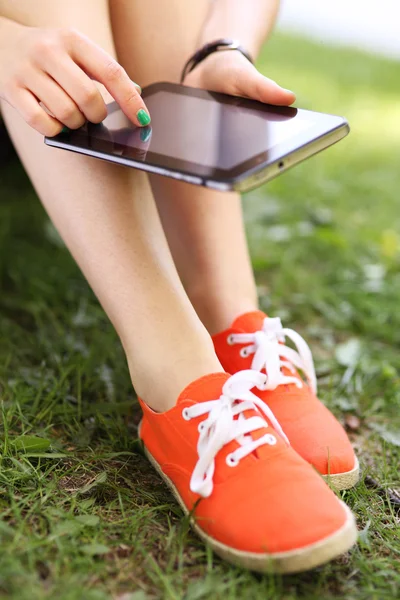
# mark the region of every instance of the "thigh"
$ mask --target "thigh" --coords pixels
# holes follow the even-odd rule
[[[133,80],[144,86],[156,81],[179,81],[181,70],[186,60],[196,49],[201,29],[207,17],[212,0],[148,0],[140,2],[134,2],[130,0],[109,0],[111,21],[118,58]]]
[[[37,2],[30,0],[17,0],[13,2],[9,0],[0,0],[0,15],[25,25],[33,27],[73,27],[86,35],[108,52],[115,56],[115,52],[109,18],[108,4],[107,0],[41,0]]]

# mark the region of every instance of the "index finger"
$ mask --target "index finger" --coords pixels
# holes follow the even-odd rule
[[[139,93],[135,84],[129,77],[125,70],[117,61],[101,48],[84,35],[77,34],[72,44],[72,57],[86,73],[104,85],[108,91],[117,102],[128,118],[137,125],[142,127],[148,125],[151,120],[149,113],[145,104]]]

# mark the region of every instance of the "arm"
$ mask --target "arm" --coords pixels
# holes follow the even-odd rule
[[[204,26],[199,42],[199,46],[220,38],[226,37],[236,39],[249,51],[252,57],[256,58],[263,43],[270,33],[274,25],[279,8],[280,0],[214,0],[209,16]]]
[[[212,53],[191,71],[183,81],[187,85],[244,97],[248,97],[263,102],[280,105],[291,105],[295,100],[294,93],[281,87],[275,82],[261,74],[240,52],[231,50]],[[205,44],[224,37],[236,39],[247,49],[255,59],[265,39],[271,31],[275,21],[279,5],[279,0],[214,0],[209,16],[205,23],[199,41],[199,48]]]

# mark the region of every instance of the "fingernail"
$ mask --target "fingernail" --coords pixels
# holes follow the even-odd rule
[[[140,109],[137,113],[137,117],[139,122],[141,126],[145,126],[149,124],[151,120],[150,116],[149,115],[144,109]]]
[[[61,131],[61,133],[66,133],[70,131],[68,127],[64,126]]]
[[[284,91],[293,95],[294,95],[294,92],[288,89],[284,88],[282,88]]]
[[[146,142],[150,139],[152,131],[151,127],[146,127],[140,130],[140,138],[142,142]]]
[[[140,95],[141,95],[142,91],[142,89],[140,85],[135,82],[133,82],[134,85],[137,89]]]

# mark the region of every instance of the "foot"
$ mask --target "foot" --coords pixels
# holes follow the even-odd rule
[[[259,310],[241,316],[234,321],[231,328],[218,334],[213,337],[217,355],[225,370],[233,373],[250,368],[268,374],[266,389],[257,392],[257,396],[267,403],[280,423],[293,448],[338,490],[348,489],[357,483],[359,476],[359,467],[358,462],[346,433],[335,417],[316,397],[316,377],[311,353],[306,343],[300,335],[289,329],[283,329],[279,318],[269,318]],[[298,351],[285,345],[285,338],[289,339]],[[307,383],[300,377],[297,369],[305,375]]]
[[[278,422],[269,408],[250,390],[264,387],[266,375],[249,370],[230,376],[224,373],[215,373],[196,380],[181,393],[175,407],[164,413],[155,413],[142,400],[143,418],[140,428],[140,436],[149,460],[170,488],[185,513],[189,515],[194,528],[201,538],[209,544],[216,553],[232,563],[261,572],[268,571],[287,573],[307,570],[326,562],[343,553],[355,543],[357,533],[352,513],[334,494],[310,465],[305,462],[288,444]]]

